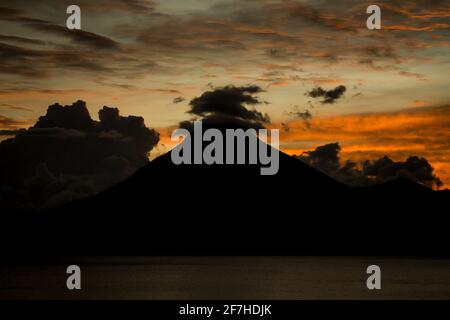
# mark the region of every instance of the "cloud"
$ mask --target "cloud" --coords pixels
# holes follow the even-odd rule
[[[48,23],[48,21],[40,19],[32,18],[28,17],[26,11],[21,9],[12,8],[6,7],[0,7],[0,20],[23,23]]]
[[[424,74],[414,73],[405,71],[401,71],[400,70],[399,75],[407,77],[412,77],[417,79],[418,80],[427,80],[427,78]]]
[[[378,59],[381,58],[394,59],[398,59],[399,57],[395,50],[392,46],[384,44],[385,45],[373,45],[365,46],[361,48],[362,54],[366,57],[374,58]]]
[[[13,16],[19,16],[25,12],[22,10],[10,8],[4,7],[0,7],[0,17],[4,18]]]
[[[227,81],[239,76],[247,76],[252,83],[270,82],[274,85],[289,85],[293,76],[299,76],[299,71],[289,70],[277,77],[261,77],[270,62],[279,61],[294,65],[301,61],[306,70],[311,65],[341,62],[343,66],[361,68],[357,61],[361,61],[379,71],[378,63],[387,71],[399,62],[407,62],[424,57],[412,56],[409,50],[403,50],[411,40],[407,35],[401,38],[394,32],[377,34],[365,34],[365,4],[354,1],[335,3],[331,7],[322,1],[316,2],[286,0],[282,1],[219,1],[209,5],[200,3],[190,6],[143,0],[126,1],[118,0],[79,1],[87,20],[96,22],[83,24],[90,30],[71,31],[64,27],[65,9],[70,2],[45,0],[38,6],[25,6],[26,1],[22,0],[7,4],[1,19],[8,19],[2,30],[20,30],[13,40],[10,36],[0,37],[0,41],[25,47],[34,45],[26,40],[48,43],[38,56],[28,57],[25,63],[11,57],[0,72],[32,78],[58,78],[60,70],[88,72],[96,76],[99,72],[112,75],[121,81],[146,77],[151,72],[156,75],[181,75],[186,79],[187,72],[193,77],[226,77]],[[445,3],[437,4],[430,8],[423,3],[419,4],[393,2],[392,5],[403,10],[391,10],[386,13],[405,18],[400,12],[412,12],[429,17],[433,15],[445,20]],[[203,73],[197,64],[212,65],[221,64],[220,70],[210,68],[207,74]],[[428,45],[435,41],[428,38],[413,38]],[[31,27],[31,32],[23,32],[23,26]],[[358,37],[351,40],[348,35],[358,33]],[[389,58],[391,53],[398,55],[398,59]],[[78,81],[82,75],[75,74],[73,78]],[[434,33],[443,33],[446,29],[439,29]],[[422,23],[428,19],[414,19]],[[107,55],[104,49],[114,52]],[[157,69],[154,59],[160,62]],[[317,82],[313,85],[325,85]],[[191,70],[198,70],[192,75]]]
[[[305,111],[292,111],[287,114],[291,116],[291,117],[301,119],[305,121],[309,121],[312,120],[313,117],[311,113],[307,108]]]
[[[306,109],[303,111],[299,111],[297,106],[294,111],[291,111],[287,113],[290,118],[296,120],[294,119],[299,119],[303,120],[307,128],[311,126],[311,121],[313,118],[313,116],[310,110]],[[282,126],[285,127],[287,126]]]
[[[436,23],[431,25],[419,27],[415,26],[403,25],[394,25],[384,26],[383,28],[387,30],[391,30],[410,31],[433,31],[441,29],[448,29],[450,28],[450,24],[444,23]]]
[[[186,100],[184,99],[186,98],[181,97],[177,97],[173,99],[173,103],[176,104],[178,104]]]
[[[114,11],[130,13],[130,14],[143,15],[152,14],[154,11],[155,1],[151,0],[100,0],[94,1],[84,0],[80,0],[76,3],[83,8],[87,8],[88,10],[96,13],[100,13],[104,12],[106,6],[110,10]],[[65,1],[68,3],[71,1]]]
[[[404,162],[400,161],[396,162],[385,156],[386,157],[371,161],[367,161],[363,164],[363,168],[362,172],[369,177],[373,177],[378,181],[386,181],[398,177],[406,177],[430,187],[442,187],[442,182],[438,177],[434,175],[432,166],[429,163],[427,159],[414,156],[410,157]]]
[[[71,105],[65,106],[58,104],[52,105],[48,107],[46,115],[40,117],[36,123],[33,128],[37,129],[42,128],[56,128],[73,129],[77,130],[84,131],[92,130],[95,124],[90,115],[85,103],[81,101],[79,101]]]
[[[0,115],[0,128],[5,129],[15,129],[20,128],[26,125],[27,123],[26,121],[15,119],[13,118]]]
[[[330,174],[338,170],[340,165],[339,162],[339,153],[341,149],[339,143],[333,143],[322,146],[317,147],[315,150],[306,152],[299,158],[312,166],[321,170],[328,174]]]
[[[33,110],[32,109],[27,107],[12,105],[13,104],[0,103],[0,108],[6,108],[10,110],[16,110],[25,111],[29,112]]]
[[[346,91],[347,90],[345,86],[341,85],[331,90],[326,90],[321,87],[317,87],[310,91],[306,93],[306,97],[307,96],[314,98],[323,98],[322,102],[320,103],[327,104],[332,104],[334,103],[342,97]]]
[[[27,44],[36,45],[45,45],[47,42],[41,40],[33,39],[23,37],[4,35],[0,35],[0,41],[10,42],[24,45],[22,44],[29,45]]]
[[[107,37],[90,32],[85,31],[81,30],[70,30],[66,27],[50,24],[27,24],[27,26],[39,31],[51,33],[58,36],[70,38],[75,44],[81,44],[99,50],[103,49],[108,50],[116,50],[120,48],[119,43]]]
[[[205,125],[214,127],[229,128],[263,128],[265,124],[271,123],[268,115],[255,110],[249,110],[246,106],[255,106],[263,103],[256,95],[264,91],[259,86],[243,86],[241,87],[231,86],[214,88],[210,91],[205,92],[199,97],[193,99],[190,103],[191,109],[187,112],[202,120]],[[190,121],[182,123],[183,127],[189,126]]]
[[[18,75],[29,78],[46,78],[52,75],[59,75],[62,69],[74,71],[85,71],[98,73],[108,71],[110,74],[112,71],[111,67],[106,65],[104,60],[91,55],[90,53],[80,54],[75,52],[52,50],[38,50],[0,43],[0,57],[2,60],[2,66],[0,73]]]
[[[281,127],[283,131],[289,133],[290,131],[290,129],[289,125],[285,123],[281,123]]]
[[[90,83],[95,82],[99,74],[117,75],[122,78],[137,77],[144,75],[150,70],[155,71],[156,64],[149,58],[150,54],[143,48],[137,50],[132,45],[124,49],[119,42],[109,36],[118,34],[112,30],[113,26],[101,29],[106,35],[99,34],[96,30],[91,31],[84,28],[80,30],[68,30],[64,24],[66,16],[65,10],[70,3],[64,4],[63,2],[42,4],[38,7],[30,6],[20,1],[14,4],[7,4],[13,8],[0,8],[0,27],[4,30],[14,30],[15,35],[0,35],[0,55],[2,62],[0,74],[19,75],[23,78],[57,79],[64,77],[61,70],[72,73],[70,78],[77,79],[83,78],[83,73],[89,73],[95,76],[90,78]],[[89,18],[96,19],[98,25],[102,25],[111,12],[124,11],[129,12],[133,16],[142,14],[137,12],[141,10],[146,13],[153,11],[153,1],[99,1],[82,1],[78,3]],[[108,7],[108,14],[105,14],[104,7]],[[49,11],[41,9],[45,7],[50,7]],[[21,8],[30,8],[27,11]]]
[[[25,130],[23,129],[20,129],[16,130],[0,130],[0,136],[14,136],[22,132],[22,130]]]
[[[6,199],[3,205],[3,209],[42,209],[87,195],[91,195],[125,178],[135,170],[148,162],[148,154],[159,142],[159,134],[155,130],[147,128],[142,117],[121,116],[117,108],[103,107],[99,113],[99,121],[92,120],[85,103],[79,101],[66,107],[58,104],[51,105],[44,116],[40,117],[34,126],[26,130],[18,131],[16,137],[0,142],[0,151],[2,155],[0,161],[0,193]]]
[[[387,156],[374,160],[366,160],[359,164],[353,161],[347,161],[342,164],[340,158],[340,154],[341,148],[338,142],[318,147],[314,150],[308,152],[296,157],[315,168],[333,177],[338,180],[351,186],[366,186],[386,182],[393,179],[401,177],[405,177],[431,188],[440,188],[443,182],[434,174],[434,170],[427,159],[414,156],[410,157],[405,161],[394,161]]]

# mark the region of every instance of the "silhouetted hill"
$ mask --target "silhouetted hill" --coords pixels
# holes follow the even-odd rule
[[[416,194],[430,193],[434,193],[435,191],[423,185],[417,183],[407,178],[402,177],[394,179],[381,184],[376,184],[370,187],[364,188],[359,188],[363,191],[368,192],[389,194],[394,195],[400,193]]]
[[[433,191],[408,180],[400,179],[368,188],[352,189],[313,169],[299,160],[280,152],[280,172],[274,176],[260,176],[260,165],[173,165],[169,153],[156,159],[116,186],[95,196],[72,203],[38,216],[15,218],[3,233],[3,245],[9,252],[22,253],[63,255],[76,254],[256,254],[419,255],[447,255],[445,244],[449,238],[445,221],[449,193]],[[15,239],[7,244],[5,239]]]

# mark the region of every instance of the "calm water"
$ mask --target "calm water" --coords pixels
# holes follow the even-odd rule
[[[0,299],[188,299],[385,299],[450,299],[450,260],[414,258],[306,257],[109,257],[93,258],[67,258],[56,262],[44,261],[30,265],[1,265],[0,270]],[[82,290],[75,292],[66,290],[66,267],[71,264],[78,264],[82,270]],[[366,267],[372,264],[378,264],[382,270],[382,290],[377,292],[366,290]]]

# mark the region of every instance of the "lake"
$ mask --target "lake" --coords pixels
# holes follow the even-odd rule
[[[450,259],[374,257],[244,257],[238,256],[222,257],[85,257],[63,258],[56,260],[41,259],[32,263],[3,263],[0,267],[0,299],[192,299],[199,300],[222,299],[405,299],[450,299]],[[70,291],[66,289],[66,267],[72,264],[80,265],[82,275],[82,291]],[[374,264],[380,266],[382,273],[382,290],[369,291],[366,286],[367,267]]]

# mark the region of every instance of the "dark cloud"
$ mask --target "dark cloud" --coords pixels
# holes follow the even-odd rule
[[[314,8],[313,6],[302,4],[303,3],[288,1],[285,10],[289,13],[291,17],[303,19],[311,23],[332,31],[337,31],[341,32],[345,31],[352,32],[356,32],[357,25],[355,25],[353,21],[347,19],[341,15],[331,12],[322,8]]]
[[[48,32],[62,37],[67,37],[77,44],[81,44],[97,49],[119,49],[119,44],[115,41],[111,39],[104,36],[100,35],[94,33],[81,30],[71,30],[66,27],[50,24],[28,24],[28,26],[36,30],[44,32]]]
[[[338,142],[318,147],[314,150],[297,157],[304,162],[321,171],[350,186],[366,186],[386,182],[393,179],[403,177],[407,178],[431,188],[438,188],[442,186],[441,180],[434,174],[434,170],[427,159],[414,156],[410,157],[405,161],[394,161],[387,156],[376,160],[366,160],[359,164],[352,161],[347,161],[341,164],[340,154],[341,148]]]
[[[27,11],[20,9],[5,7],[0,7],[0,20],[2,20],[21,23],[40,23],[44,24],[49,22],[45,20],[27,17]]]
[[[118,64],[127,66],[120,68],[123,73],[138,74],[130,62],[125,61],[118,42],[105,36],[84,30],[69,30],[64,24],[59,25],[60,20],[56,23],[40,19],[31,18],[31,15],[47,13],[43,12],[34,12],[11,8],[0,8],[0,20],[6,21],[2,26],[8,30],[11,25],[6,23],[11,22],[23,27],[32,29],[34,35],[41,39],[32,39],[22,36],[0,35],[0,40],[6,43],[0,43],[0,57],[2,61],[2,66],[0,73],[18,75],[29,78],[48,78],[59,75],[62,69],[71,71],[95,73],[104,72],[112,73],[114,69],[119,69]],[[125,8],[132,4],[125,1],[120,1],[119,6]],[[105,55],[105,50],[122,54],[116,55]],[[54,35],[52,42],[43,39],[49,39],[47,34]],[[60,11],[65,18],[65,8],[63,4]],[[139,64],[143,64],[145,58],[139,59]],[[134,8],[140,1],[136,1]],[[58,8],[62,3],[57,3]],[[139,70],[143,71],[142,65]]]
[[[155,4],[153,0],[112,0],[114,1],[108,0],[103,0],[99,1],[95,1],[95,4],[91,1],[81,1],[86,3],[87,6],[96,7],[100,10],[104,8],[105,5],[114,10],[127,11],[138,14],[145,14],[153,12]]]
[[[290,128],[288,124],[286,123],[281,123],[282,128],[284,132],[289,133],[291,129]]]
[[[400,64],[402,62],[401,58],[397,53],[394,47],[388,44],[383,43],[381,44],[364,46],[359,49],[361,57],[360,56],[359,63],[367,66],[375,70],[384,70],[389,68],[393,68],[392,63],[396,64]]]
[[[299,111],[297,108],[293,111],[288,112],[288,114],[291,118],[295,119],[299,119],[303,120],[307,127],[308,125],[308,128],[311,124],[311,120],[313,119],[312,113],[307,109],[303,111]]]
[[[26,44],[37,45],[44,45],[48,42],[45,41],[34,39],[27,38],[15,36],[4,35],[0,35],[0,41],[10,42],[19,44],[23,44],[28,45]]]
[[[127,13],[141,15],[146,15],[154,13],[155,1],[151,0],[98,0],[94,1],[84,0],[78,0],[77,3],[80,7],[85,8],[91,12],[95,13],[95,14],[104,12],[106,7],[111,11],[117,11],[123,13]],[[66,7],[73,3],[70,1],[64,1],[67,3],[63,4]]]
[[[155,3],[151,0],[98,0],[94,1],[84,0],[78,0],[75,4],[90,14],[95,16],[109,12],[118,12],[128,14],[146,15],[154,12]],[[26,10],[23,8],[28,8],[33,9],[29,0],[17,0],[13,2],[9,1],[5,6],[0,7],[0,18],[11,21],[24,22],[40,22],[45,22],[45,20],[28,18],[31,14],[36,13],[31,10]],[[39,2],[39,6],[45,10],[42,11],[48,13],[61,12],[65,15],[65,9],[70,5],[74,4],[73,1],[67,0],[61,0],[57,1],[51,0],[43,0]],[[0,5],[5,2],[7,1],[0,1]]]
[[[315,168],[320,168],[320,170],[328,174],[330,174],[338,170],[340,165],[339,153],[341,149],[339,143],[334,143],[321,146],[317,147],[315,150],[304,153],[300,158],[310,165]]]
[[[386,58],[395,59],[399,58],[399,57],[392,46],[388,45],[384,44],[386,45],[373,45],[367,46],[362,48],[362,51],[365,57],[378,58]]]
[[[107,65],[106,61],[100,56],[93,55],[88,52],[82,54],[77,52],[50,50],[38,50],[0,43],[0,58],[2,62],[2,66],[0,73],[10,74],[33,78],[45,78],[51,75],[60,73],[61,69],[68,69],[78,71],[83,71],[99,73],[100,72],[113,72],[111,67]]]
[[[35,50],[23,48],[18,46],[8,45],[9,44],[0,43],[0,58],[4,61],[8,62],[8,59],[22,60],[23,61],[30,58],[41,56],[43,54],[40,52]]]
[[[24,121],[1,115],[0,116],[0,127],[3,128],[9,129],[12,128],[16,128],[22,126],[26,124]]]
[[[99,121],[92,120],[85,103],[79,101],[68,106],[56,104],[49,107],[46,115],[39,118],[35,125],[27,130],[18,131],[16,137],[0,142],[0,187],[3,200],[2,207],[12,209],[38,209],[45,208],[87,195],[91,195],[125,178],[135,170],[148,162],[148,154],[158,143],[159,135],[155,130],[147,128],[142,117],[121,116],[117,108],[103,107],[99,113]]]
[[[26,38],[41,38],[34,41],[52,41],[47,47],[65,54],[52,66],[57,56],[46,51],[52,58],[36,58],[26,63],[29,70],[19,63],[12,66],[10,62],[0,72],[11,74],[15,72],[25,77],[52,77],[58,75],[54,69],[61,68],[91,72],[114,71],[115,79],[127,80],[144,76],[151,72],[160,72],[165,75],[184,73],[194,61],[204,61],[206,65],[219,62],[231,73],[233,65],[248,66],[253,63],[260,63],[266,69],[270,67],[259,58],[254,60],[254,53],[260,51],[270,58],[288,63],[298,63],[341,61],[346,64],[352,61],[358,61],[370,67],[378,68],[378,64],[383,62],[389,65],[382,65],[385,70],[396,65],[397,59],[388,58],[399,54],[404,55],[403,47],[404,41],[394,42],[393,46],[386,46],[394,33],[370,34],[363,41],[347,46],[341,45],[348,33],[365,27],[366,10],[353,0],[329,6],[324,2],[272,1],[227,1],[209,5],[200,4],[190,8],[174,7],[167,11],[167,6],[158,6],[159,1],[141,0],[104,0],[92,1],[82,0],[77,2],[90,21],[96,21],[96,27],[89,22],[92,29],[72,32],[64,27],[65,9],[72,2],[63,0],[59,1],[45,0],[38,5],[29,5],[27,0],[0,3],[16,9],[4,8],[0,19],[14,21],[21,25],[14,26],[7,21],[2,25],[3,29],[23,32],[23,26],[30,26],[32,34],[17,33],[24,39],[0,38],[4,42],[21,45],[31,44]],[[288,70],[284,76],[248,79],[256,83],[267,81],[280,83],[288,81],[293,74]],[[173,62],[156,69],[153,59],[159,60],[162,56]],[[318,34],[325,34],[321,31],[326,31],[326,49],[317,38]],[[90,48],[99,49],[122,50],[106,56],[103,50],[85,50]],[[217,77],[221,75],[212,70],[207,76]],[[124,19],[115,19],[120,13]],[[69,54],[78,53],[78,58]],[[362,16],[354,16],[358,11]]]
[[[193,99],[190,103],[191,109],[187,112],[199,118],[206,124],[213,127],[232,128],[253,128],[258,129],[271,122],[268,115],[255,110],[249,110],[246,106],[255,106],[263,103],[256,95],[264,91],[259,86],[244,86],[240,87],[230,86],[225,87],[213,88],[212,91],[205,92],[199,97]],[[181,124],[184,128],[190,121]]]
[[[405,162],[395,162],[385,155],[385,157],[372,161],[366,161],[363,165],[363,173],[369,177],[374,177],[378,180],[382,181],[386,181],[396,177],[406,177],[430,187],[441,187],[442,183],[440,179],[433,174],[434,169],[426,159],[415,156],[409,157]]]
[[[185,101],[185,98],[181,97],[176,97],[178,98],[174,98],[173,101],[174,104],[177,104],[182,102]]]
[[[326,90],[320,87],[317,87],[310,91],[306,93],[306,97],[307,96],[314,98],[323,98],[322,103],[325,104],[330,104],[334,103],[338,100],[343,96],[347,89],[345,86],[341,85],[331,90]]]
[[[10,8],[4,7],[0,7],[0,17],[4,18],[7,17],[14,17],[22,15],[25,13],[23,10]]]
[[[36,123],[33,128],[55,128],[74,129],[78,130],[83,131],[91,130],[95,124],[90,115],[85,103],[79,101],[71,105],[65,106],[58,104],[52,105],[48,107],[46,115],[40,117]]]
[[[155,5],[153,1],[145,0],[121,0],[121,2],[125,4],[129,8],[134,11],[136,12],[140,12],[140,13],[148,11],[153,11],[154,9],[154,5]]]
[[[20,129],[18,130],[0,130],[0,135],[7,136],[14,136],[22,132],[24,132],[22,131],[26,129]]]

